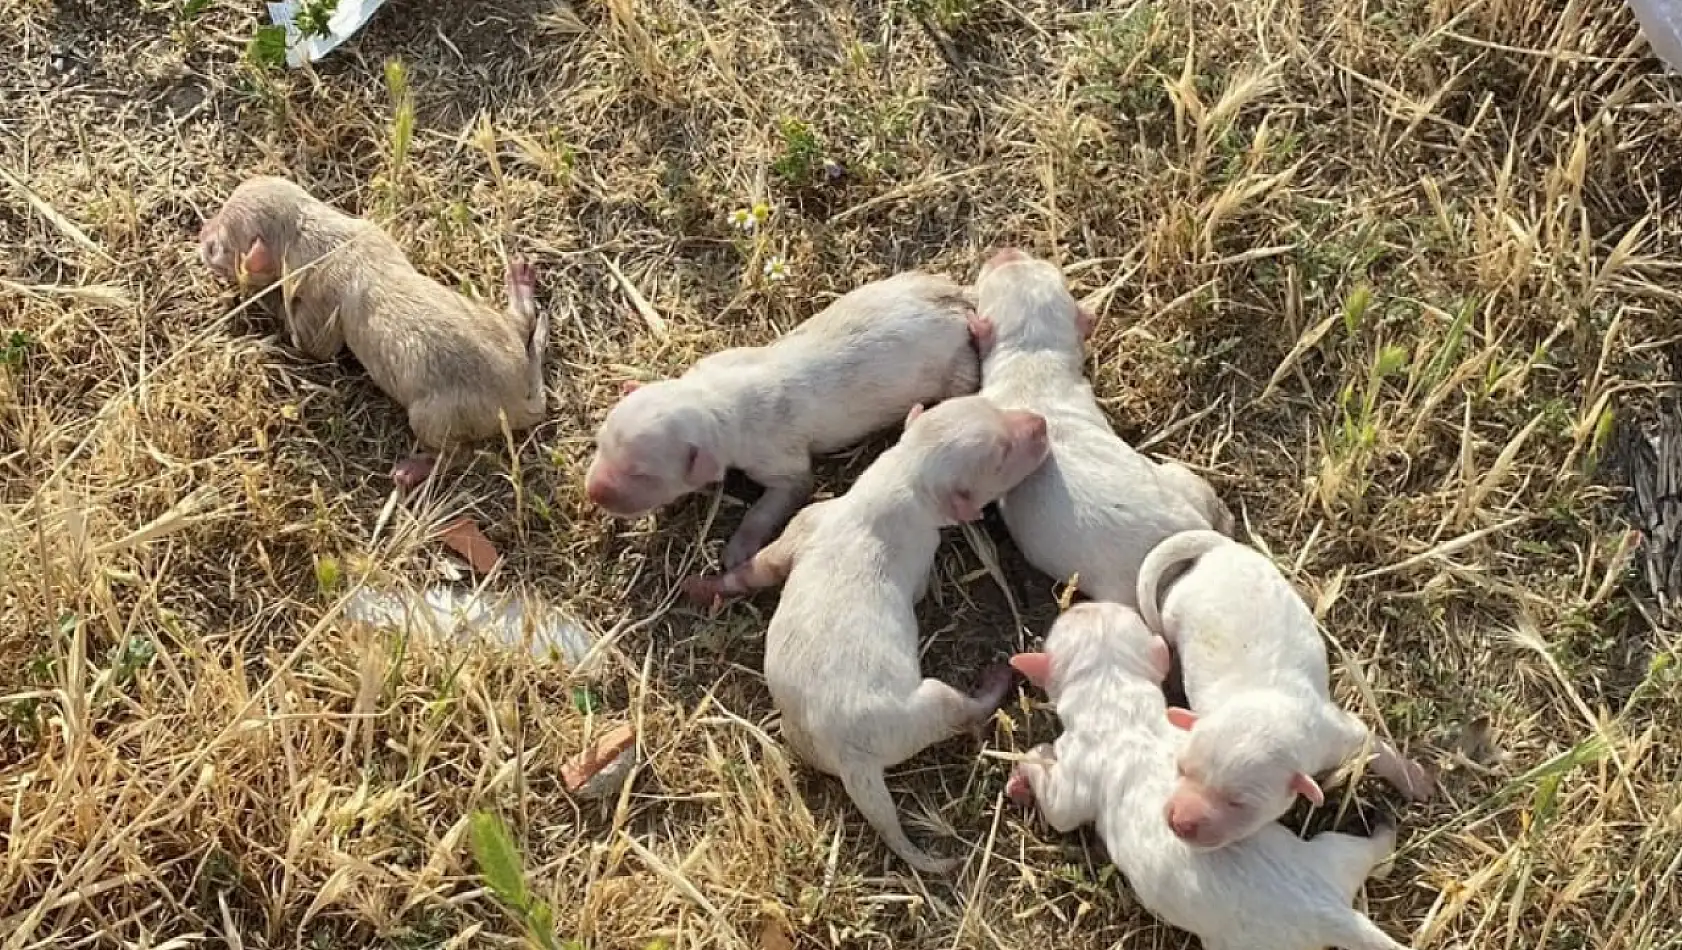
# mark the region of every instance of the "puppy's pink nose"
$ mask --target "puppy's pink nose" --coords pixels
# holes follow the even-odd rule
[[[1006,247],[997,250],[989,262],[989,266],[996,267],[1026,259],[1027,255],[1022,251],[1014,247]]]
[[[604,479],[590,478],[586,484],[586,494],[593,503],[604,508],[612,509],[618,500],[618,496],[611,483]]]
[[[1201,822],[1194,818],[1187,816],[1170,807],[1167,817],[1169,826],[1175,835],[1183,840],[1191,841],[1196,839],[1201,828]]]

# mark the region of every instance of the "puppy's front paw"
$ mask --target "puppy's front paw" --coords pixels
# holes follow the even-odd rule
[[[717,576],[694,575],[684,579],[680,586],[685,596],[695,605],[715,610],[722,605],[722,594],[720,580]]]
[[[426,455],[415,455],[402,460],[395,465],[390,475],[394,484],[403,491],[412,491],[430,478],[436,465],[436,459]]]
[[[1404,783],[1403,794],[1413,802],[1426,802],[1432,799],[1435,789],[1435,777],[1427,767],[1411,759],[1403,759]]]
[[[1005,788],[1005,794],[1009,800],[1020,807],[1028,808],[1034,805],[1035,799],[1032,786],[1024,769],[1019,765],[1013,771]]]
[[[978,703],[987,707],[989,715],[992,711],[1002,704],[1015,682],[1015,670],[1008,664],[995,664],[983,673],[977,690],[974,696]]]
[[[1018,767],[1012,773],[1005,788],[1006,797],[1015,804],[1021,807],[1031,807],[1035,801],[1032,786],[1025,772]]]

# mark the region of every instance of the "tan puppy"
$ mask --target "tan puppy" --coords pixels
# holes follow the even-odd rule
[[[1179,463],[1153,463],[1117,436],[1095,398],[1083,371],[1083,339],[1091,333],[1092,319],[1069,293],[1061,272],[1054,265],[1013,250],[1000,251],[982,268],[976,286],[978,315],[974,334],[982,354],[983,393],[1002,408],[1031,410],[1046,417],[1053,446],[1050,460],[1000,502],[1000,511],[1011,535],[1030,563],[1059,582],[1077,575],[1080,591],[1095,599],[1133,605],[1139,565],[1154,545],[1178,530],[1213,527],[1230,534],[1232,517],[1204,480]]]
[[[923,596],[942,527],[979,518],[981,509],[1041,464],[1048,450],[1043,418],[1028,412],[1002,412],[985,399],[973,396],[949,400],[927,411],[912,409],[902,438],[871,465],[844,496],[803,508],[777,540],[728,575],[690,579],[688,593],[701,602],[783,582],[783,592],[766,637],[765,677],[789,744],[809,764],[841,779],[850,797],[892,850],[914,868],[935,874],[951,870],[959,861],[932,859],[906,838],[884,779],[884,770],[963,729],[984,723],[1011,686],[1008,666],[991,671],[973,697],[920,672],[915,604]]]
[[[296,346],[317,360],[331,360],[347,345],[381,390],[406,407],[413,434],[430,451],[493,437],[502,431],[498,416],[505,416],[511,432],[530,428],[545,415],[544,362],[549,322],[535,308],[533,270],[522,260],[511,261],[507,275],[509,308],[502,312],[454,292],[416,270],[398,245],[376,224],[335,210],[289,180],[259,175],[242,183],[200,232],[200,255],[205,264],[223,277],[261,288],[281,279],[285,324]],[[391,475],[400,486],[410,489],[430,476],[436,458],[422,454],[401,461]]]
[[[680,378],[627,387],[627,396],[612,409],[597,434],[597,448],[585,486],[592,501],[618,517],[638,517],[721,479],[728,468],[739,469],[766,489],[728,543],[722,560],[727,568],[742,564],[779,531],[811,494],[811,456],[842,450],[901,420],[913,405],[974,393],[979,375],[968,322],[973,310],[964,290],[947,278],[911,271],[854,289],[770,345],[731,349],[702,358]]]

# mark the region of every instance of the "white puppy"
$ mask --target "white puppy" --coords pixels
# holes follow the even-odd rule
[[[981,270],[976,286],[978,316],[973,334],[982,356],[982,392],[1002,408],[1031,410],[1046,417],[1052,444],[1052,458],[1000,502],[1000,511],[1010,534],[1031,564],[1061,583],[1078,574],[1078,587],[1093,599],[1133,604],[1139,566],[1152,547],[1177,530],[1214,527],[1230,534],[1233,518],[1206,481],[1178,463],[1154,464],[1116,435],[1094,396],[1083,370],[1083,339],[1090,334],[1093,319],[1070,295],[1061,272],[1051,264],[1009,248],[994,255]]]
[[[1375,756],[1370,767],[1416,801],[1430,797],[1432,784],[1422,768],[1373,736],[1358,718],[1335,705],[1330,698],[1328,657],[1314,617],[1291,584],[1262,553],[1209,530],[1178,533],[1150,552],[1141,570],[1137,597],[1145,622],[1172,644],[1179,658],[1187,699],[1193,710],[1170,709],[1170,722],[1191,731],[1178,760],[1180,780],[1163,816],[1173,832],[1197,847],[1217,848],[1249,836],[1285,815],[1299,794],[1320,806],[1324,797],[1315,777],[1357,756],[1370,740]],[[1162,592],[1171,572],[1183,567],[1184,572]]]
[[[930,858],[906,838],[884,779],[884,770],[965,728],[981,726],[1005,696],[1012,679],[1008,666],[991,671],[974,697],[920,673],[915,603],[922,597],[943,526],[977,519],[984,507],[1043,462],[1048,450],[1044,420],[1029,412],[1003,412],[978,395],[949,400],[925,412],[914,408],[898,443],[880,456],[843,496],[801,509],[779,538],[741,566],[721,576],[690,578],[688,594],[701,602],[783,582],[784,588],[766,636],[765,676],[790,746],[809,764],[840,779],[860,811],[894,852],[918,870],[943,874],[959,862]]]
[[[597,448],[587,476],[586,492],[595,504],[620,517],[638,517],[721,479],[728,468],[738,468],[765,489],[725,548],[725,567],[737,566],[766,543],[808,499],[812,488],[811,457],[844,449],[901,420],[911,406],[975,392],[979,375],[969,324],[973,311],[966,291],[947,278],[919,272],[907,272],[854,289],[768,346],[735,348],[704,357],[679,378],[639,386],[627,384],[627,394],[610,412],[596,436]]]
[[[1196,850],[1170,832],[1159,816],[1175,780],[1174,753],[1179,736],[1166,721],[1161,682],[1168,670],[1168,649],[1131,608],[1112,603],[1085,602],[1067,610],[1053,626],[1042,653],[1017,655],[1011,663],[1049,694],[1065,729],[1053,746],[1040,746],[1017,766],[1008,789],[1014,801],[1025,805],[1036,802],[1050,826],[1064,833],[1093,821],[1110,855],[1146,909],[1170,924],[1197,935],[1206,950],[1406,950],[1350,905],[1367,877],[1394,852],[1395,832],[1391,827],[1368,839],[1329,831],[1305,841],[1276,823],[1245,841],[1218,851]]]

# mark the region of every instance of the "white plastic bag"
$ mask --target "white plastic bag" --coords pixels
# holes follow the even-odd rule
[[[328,20],[328,34],[305,37],[295,23],[301,4],[300,0],[266,3],[271,20],[286,29],[286,58],[288,66],[293,68],[318,61],[363,27],[385,0],[339,0]]]
[[[1668,66],[1672,72],[1682,73],[1682,0],[1626,0],[1634,13],[1655,55]]]
[[[345,602],[344,613],[349,619],[382,628],[431,638],[440,643],[453,639],[480,638],[507,649],[527,650],[541,662],[558,656],[571,668],[580,667],[589,652],[592,638],[582,625],[560,611],[527,597],[461,591],[439,584],[419,594],[362,587],[353,592]]]

